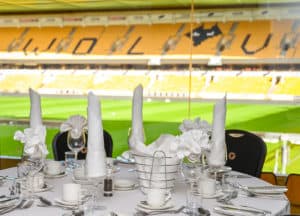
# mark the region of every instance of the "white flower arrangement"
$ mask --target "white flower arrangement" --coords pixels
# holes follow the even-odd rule
[[[20,131],[16,131],[14,135],[14,140],[17,140],[24,144],[24,153],[29,156],[33,158],[38,158],[45,157],[48,153],[48,151],[45,143],[46,133],[46,127],[44,126],[37,126],[39,127],[32,128],[28,128],[24,129],[24,132]]]
[[[175,153],[179,159],[181,159],[185,157],[189,157],[195,155],[200,155],[205,151],[209,151],[210,147],[210,140],[212,131],[212,127],[208,122],[204,120],[200,120],[200,118],[197,118],[193,120],[184,120],[182,124],[178,127],[182,133],[181,135],[177,136],[176,140],[177,141],[171,144],[171,148],[172,152],[176,152]]]

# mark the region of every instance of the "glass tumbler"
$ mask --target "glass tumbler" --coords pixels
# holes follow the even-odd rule
[[[68,152],[65,152],[65,164],[66,172],[68,173],[72,173],[74,169],[75,167],[76,169],[76,157],[75,152],[70,151],[66,151]]]

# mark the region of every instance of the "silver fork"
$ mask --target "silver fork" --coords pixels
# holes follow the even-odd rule
[[[21,199],[17,204],[11,207],[4,209],[1,211],[0,210],[0,215],[2,215],[12,211],[19,208],[22,209],[25,204],[27,201],[26,199]]]

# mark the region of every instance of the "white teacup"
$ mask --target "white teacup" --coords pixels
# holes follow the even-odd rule
[[[62,163],[58,161],[49,160],[45,162],[44,172],[48,175],[57,175],[63,173],[65,170],[65,168]]]
[[[215,194],[216,192],[216,181],[215,179],[207,178],[201,178],[198,183],[198,192],[203,195],[206,196],[211,196]]]
[[[62,197],[63,201],[70,202],[79,202],[81,199],[81,185],[79,184],[72,183],[68,183],[63,185]]]
[[[160,207],[166,204],[166,203],[171,197],[170,193],[169,193],[164,189],[154,188],[152,188],[148,190],[147,195],[147,202],[149,206],[156,208]]]

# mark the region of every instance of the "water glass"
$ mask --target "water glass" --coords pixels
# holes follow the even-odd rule
[[[197,184],[191,184],[190,187],[187,188],[186,197],[187,215],[192,216],[198,216],[199,214],[198,210],[202,205],[202,199],[201,194],[200,196],[198,192],[198,188]]]
[[[68,152],[65,152],[65,164],[66,172],[71,173],[73,173],[71,172],[75,169],[73,168],[76,168],[76,163],[75,152],[70,151],[66,151]]]

